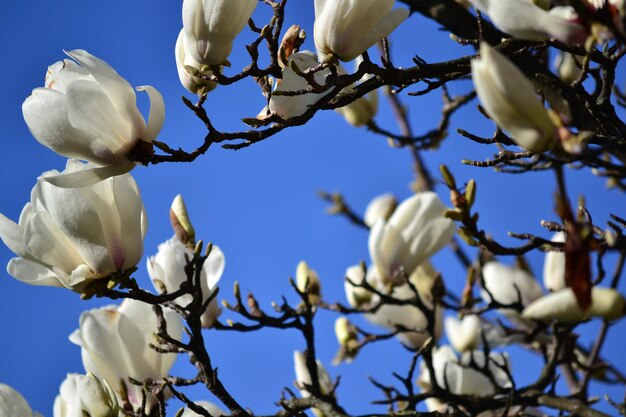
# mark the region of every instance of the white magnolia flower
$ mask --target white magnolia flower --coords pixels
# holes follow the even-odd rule
[[[551,148],[554,142],[554,136],[556,128],[551,120],[547,111],[536,95],[533,85],[516,66],[500,53],[483,42],[480,47],[480,58],[472,61],[472,78],[480,101],[489,116],[499,126],[510,133],[516,144],[530,151],[539,153]]]
[[[189,51],[186,39],[182,29],[177,39],[175,50],[175,55],[177,71],[181,84],[189,91],[194,94],[203,93],[211,91],[217,87],[217,83],[213,81],[206,81],[199,76],[201,72],[206,75],[210,75],[211,71],[203,65],[194,60]]]
[[[184,269],[186,264],[185,255],[190,259],[194,256],[192,249],[185,246],[178,238],[174,237],[159,245],[157,254],[147,259],[147,269],[150,277],[157,291],[172,293],[178,290],[187,279]],[[215,290],[225,267],[225,257],[218,246],[213,245],[210,254],[203,266],[200,279],[203,299],[207,300]],[[201,317],[202,326],[208,328],[212,326],[215,320],[221,313],[217,299],[213,299]],[[177,298],[176,302],[184,306],[192,301],[192,295],[186,294]]]
[[[115,396],[106,382],[100,380],[93,374],[82,375],[78,374],[68,374],[66,378],[61,385],[60,389],[60,393],[56,398],[54,404],[53,413],[54,417],[118,417],[118,404]]]
[[[383,218],[385,221],[389,219],[398,204],[397,198],[391,193],[386,193],[378,196],[371,200],[367,206],[364,215],[364,221],[367,226],[371,228],[373,227],[379,218]]]
[[[554,38],[566,43],[583,43],[588,34],[585,28],[576,22],[577,16],[571,7],[555,7],[547,11],[536,5],[530,0],[469,0],[479,11],[487,14],[497,28],[510,35],[517,38],[531,40],[543,40]]]
[[[543,291],[533,276],[521,269],[513,267],[497,262],[492,261],[487,263],[482,267],[483,283],[483,288],[482,297],[488,304],[492,300],[504,306],[511,306],[505,309],[510,312],[513,307],[518,303],[518,307],[525,307],[543,295]]]
[[[165,354],[156,352],[149,344],[159,345],[158,340],[154,337],[157,330],[157,318],[150,305],[131,299],[126,299],[118,306],[109,306],[84,312],[80,318],[80,327],[70,337],[70,341],[80,346],[84,368],[109,384],[114,390],[120,404],[124,403],[126,399],[121,397],[121,392],[126,392],[131,405],[136,408],[142,405],[142,387],[130,384],[128,377],[140,381],[147,379],[157,380],[167,376],[177,355],[170,353]],[[167,325],[167,332],[170,337],[180,340],[183,327],[180,317],[171,310],[165,308],[163,312]],[[156,398],[148,392],[147,397],[148,409],[156,404]]]
[[[296,283],[299,291],[304,292],[308,288],[309,293],[308,296],[310,304],[318,304],[321,298],[321,283],[317,272],[309,267],[309,265],[304,261],[300,261],[296,270]]]
[[[13,417],[41,417],[40,413],[33,412],[31,408],[27,402],[19,392],[8,385],[0,383],[0,416]]]
[[[58,188],[44,180],[50,176],[58,175],[58,171],[51,171],[43,174],[31,192],[31,202],[24,207],[17,225],[0,213],[0,238],[18,257],[12,259],[7,266],[8,273],[19,280],[34,285],[65,287],[81,292],[87,284],[94,280],[107,277],[113,272],[126,270],[135,266],[141,258],[143,250],[143,241],[147,228],[147,224],[144,207],[136,183],[129,174],[109,178],[89,187],[77,188]],[[63,174],[79,172],[89,166],[70,159]]]
[[[311,396],[309,392],[306,388],[307,385],[311,387],[312,379],[306,364],[306,358],[307,352],[302,352],[294,351],[294,368],[296,376],[296,386],[303,398]],[[316,362],[319,384],[321,393],[326,395],[331,393],[334,387],[333,382],[322,363],[318,359]],[[319,409],[313,408],[312,410],[316,417],[323,417],[324,415]]]
[[[582,66],[584,57],[579,55],[575,55],[567,52],[561,52],[557,57],[555,61],[555,65],[557,70],[558,75],[561,79],[570,84],[576,81],[580,76],[582,72]]]
[[[315,0],[314,42],[317,50],[326,55],[333,54],[343,61],[351,61],[392,32],[409,16],[409,10],[403,8],[392,10],[396,0]]]
[[[460,359],[456,355],[450,346],[442,346],[433,350],[433,366],[437,383],[442,388],[456,395],[491,396],[502,389],[509,388],[512,384],[505,370],[510,368],[508,358],[505,354],[491,353],[487,359],[483,351],[473,351],[464,353]],[[418,383],[423,391],[428,391],[433,385],[426,365],[422,363],[420,376]],[[490,374],[489,376],[482,372],[483,367]]]
[[[136,90],[147,92],[151,103],[149,118],[147,125],[136,105],[136,95],[130,84],[105,62],[82,50],[66,52],[73,60],[66,59],[49,66],[44,87],[34,89],[22,106],[23,116],[33,136],[42,144],[63,156],[92,162],[95,166],[75,173],[51,176],[45,180],[61,187],[78,187],[91,185],[103,179],[128,172],[135,166],[135,161],[145,163],[152,151],[151,142],[155,139],[163,124],[165,113],[163,100],[159,92],[151,86],[139,86]]]
[[[410,276],[420,264],[424,262],[450,242],[454,234],[455,228],[454,223],[443,215],[445,207],[434,192],[422,192],[414,195],[401,203],[387,221],[380,217],[371,230],[368,243],[370,255],[378,274],[383,282],[389,282],[402,283],[404,273]]]
[[[550,291],[557,291],[566,287],[565,276],[565,256],[564,252],[550,251],[546,253],[544,260],[543,279],[544,287]],[[563,232],[558,232],[550,239],[554,242],[565,242],[566,238],[566,234]]]
[[[262,119],[272,114],[276,114],[282,118],[286,119],[303,115],[310,107],[331,91],[330,89],[320,93],[308,93],[292,95],[280,95],[285,92],[298,92],[309,88],[309,83],[306,78],[300,75],[305,71],[320,65],[315,55],[309,51],[301,51],[291,55],[282,71],[282,78],[276,81],[276,86],[271,96],[268,106],[262,110],[257,117]],[[326,68],[315,72],[314,77],[315,82],[321,86],[325,85],[326,79],[330,74],[330,70]]]
[[[375,276],[375,270],[371,267],[367,279],[380,293],[388,293],[392,297],[399,300],[413,300],[412,304],[396,304],[386,303],[373,313],[366,314],[365,318],[372,323],[386,328],[393,331],[398,330],[404,330],[396,336],[404,345],[412,349],[419,349],[431,336],[436,340],[440,338],[443,331],[443,309],[439,306],[433,306],[431,290],[438,273],[432,267],[429,262],[423,262],[408,279],[417,291],[421,301],[427,310],[434,310],[433,315],[435,321],[433,325],[434,335],[430,333],[430,326],[426,314],[416,306],[416,295],[413,289],[407,284],[394,286],[390,292],[388,286]],[[375,305],[380,302],[380,296],[373,294],[369,305]]]
[[[562,322],[573,323],[581,321],[591,317],[598,317],[608,320],[616,320],[626,314],[626,301],[622,295],[617,291],[611,288],[593,287],[591,305],[586,311],[582,310],[572,289],[570,288],[565,288],[546,295],[538,299],[526,307],[522,313],[522,316],[529,319],[549,321],[555,320]]]
[[[477,349],[481,344],[481,321],[479,317],[474,314],[464,316],[461,321],[452,315],[445,318],[444,325],[448,340],[453,347],[460,353]]]
[[[357,308],[370,303],[373,293],[360,286],[366,278],[366,273],[361,265],[354,265],[346,269],[344,284],[344,288],[348,302],[352,307]],[[376,285],[371,274],[367,278],[367,282],[374,287]]]
[[[234,39],[244,28],[251,16],[258,2],[257,0],[184,0],[182,11],[184,33],[189,52],[195,61],[204,65],[220,65],[224,64],[231,52]]]
[[[219,407],[209,402],[205,401],[198,401],[194,403],[208,411],[211,416],[215,417],[226,416],[230,415],[230,412],[225,411]],[[186,407],[185,409],[180,417],[196,417],[201,415]]]

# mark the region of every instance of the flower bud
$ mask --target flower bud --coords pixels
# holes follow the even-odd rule
[[[538,153],[548,150],[553,146],[556,128],[543,105],[536,96],[534,86],[516,66],[495,49],[482,42],[480,48],[480,58],[472,61],[472,77],[480,102],[489,116],[499,126],[510,133],[514,142],[527,150]]]
[[[346,62],[354,59],[383,38],[388,36],[392,32],[409,16],[409,10],[403,8],[392,10],[396,0],[363,0],[359,1],[343,0],[315,0],[314,40],[317,50],[326,55],[333,55]]]
[[[459,320],[455,317],[449,316],[445,318],[444,325],[447,337],[451,345],[460,353],[477,349],[481,343],[481,322],[479,317],[474,314],[470,314]]]
[[[588,35],[587,30],[577,22],[577,17],[572,7],[555,7],[548,11],[528,0],[469,0],[475,7],[490,18],[496,27],[514,37],[529,40],[544,40],[555,38],[565,43],[575,43],[580,44],[584,42]]]
[[[296,282],[298,290],[303,293],[307,292],[308,296],[308,300],[310,304],[315,305],[319,303],[321,299],[321,283],[316,271],[309,268],[308,264],[304,261],[302,261],[297,265],[296,276]]]
[[[366,225],[372,228],[378,219],[383,218],[386,222],[390,217],[398,205],[397,197],[390,193],[381,194],[370,201],[366,208],[364,216],[364,221]]]
[[[550,251],[546,253],[544,260],[543,279],[545,289],[552,291],[557,291],[566,287],[565,276],[565,254],[562,252],[554,251]],[[565,242],[566,238],[565,232],[558,232],[551,239],[552,242]]]
[[[292,25],[285,33],[281,41],[278,54],[278,62],[281,68],[283,68],[288,65],[288,60],[293,54],[297,52],[299,48],[304,41],[306,37],[304,30],[301,30],[301,27],[297,25]]]
[[[579,55],[575,55],[567,52],[563,52],[558,55],[555,63],[559,77],[564,81],[570,84],[576,81],[579,77],[582,72],[583,57]]]
[[[360,308],[370,303],[373,293],[364,288],[357,286],[366,280],[366,272],[364,270],[362,265],[355,265],[347,268],[345,275],[344,287],[348,303],[355,308]]]
[[[309,352],[302,352],[294,351],[294,368],[296,376],[296,385],[302,397],[306,398],[310,396],[310,394],[306,387],[312,385],[312,379],[306,364],[306,356]],[[334,387],[333,383],[323,364],[317,359],[316,364],[320,389],[322,394],[327,395],[331,393]],[[319,409],[313,408],[312,410],[316,417],[323,417],[324,415]]]
[[[60,386],[60,394],[55,398],[53,416],[55,417],[116,417],[118,414],[118,401],[108,385],[89,372],[87,375],[69,374]]]
[[[510,306],[504,310],[511,312],[513,307],[525,307],[543,295],[543,291],[533,276],[521,269],[508,266],[498,262],[491,261],[486,263],[483,267],[482,271],[483,277],[483,287],[482,298],[488,303],[494,301],[504,306]]]
[[[208,81],[202,78],[201,75],[209,76],[213,73],[205,67],[206,65],[201,64],[194,60],[188,49],[186,39],[182,29],[177,39],[175,49],[175,53],[177,72],[181,83],[189,92],[200,95],[213,90],[219,85],[214,81]]]
[[[170,220],[176,236],[183,244],[192,247],[195,245],[195,231],[190,221],[185,203],[181,195],[179,193],[173,201],[170,210]]]
[[[574,293],[571,288],[565,288],[555,292],[545,295],[534,302],[524,309],[522,316],[529,319],[545,321],[555,321],[567,323],[575,323],[591,317],[599,317],[606,320],[616,320],[626,314],[626,301],[620,292],[610,288],[593,287],[591,295],[591,305],[587,310],[583,311],[580,306]]]
[[[184,35],[191,57],[198,63],[205,65],[221,65],[225,63],[232,49],[234,39],[244,28],[257,5],[257,0],[184,0],[182,10]]]
[[[336,337],[340,345],[340,348],[333,361],[333,365],[337,365],[342,362],[351,363],[358,352],[358,334],[354,325],[345,317],[340,317],[336,319],[334,328]]]

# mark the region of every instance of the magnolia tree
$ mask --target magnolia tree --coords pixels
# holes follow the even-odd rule
[[[116,59],[74,48],[49,66],[43,82],[22,102],[22,116],[35,141],[68,160],[63,171],[43,167],[18,218],[0,214],[0,238],[15,255],[7,264],[7,274],[27,285],[56,287],[83,300],[113,300],[82,312],[68,340],[79,347],[83,372],[68,374],[46,414],[61,417],[270,415],[348,417],[356,404],[372,403],[369,413],[444,416],[591,416],[624,415],[622,359],[605,348],[621,339],[611,328],[626,312],[626,300],[618,289],[626,256],[625,219],[617,207],[601,204],[596,211],[567,190],[570,171],[603,178],[610,187],[606,194],[622,193],[626,187],[625,93],[616,82],[620,60],[626,52],[626,3],[619,0],[469,0],[317,0],[299,8],[315,16],[312,30],[306,31],[290,13],[294,1],[220,0],[183,0],[182,21],[173,56],[185,94],[181,106],[205,127],[203,135],[183,144],[162,135],[166,103],[154,85],[133,86],[108,63]],[[227,253],[193,228],[197,223],[180,194],[172,199],[169,217],[173,232],[156,247],[143,247],[149,221],[135,176],[141,164],[148,179],[153,165],[199,163],[219,147],[253,153],[261,144],[309,127],[328,110],[335,110],[351,125],[379,137],[399,155],[409,154],[414,176],[410,192],[400,197],[384,192],[359,208],[338,192],[319,192],[331,213],[345,218],[361,235],[368,254],[344,264],[335,278],[323,276],[305,254],[284,287],[271,289],[275,303],[254,296],[261,280],[246,281],[247,294],[235,280],[221,286]],[[239,333],[243,344],[256,333],[273,337],[278,331],[298,334],[290,361],[295,371],[272,396],[255,405],[236,387],[250,372],[224,377],[215,358],[222,336]],[[502,181],[506,173],[554,179],[555,186],[543,196],[529,187],[518,194],[520,199],[551,202],[555,210],[545,212],[539,233],[525,233],[529,226],[518,220],[507,225],[512,240],[486,228],[477,208],[499,204],[499,195],[479,192],[479,182]],[[431,20],[448,34],[457,58],[433,63],[417,56],[424,40],[395,49],[395,31]],[[406,356],[385,356],[368,382],[375,390],[342,397],[353,388],[339,377],[347,367],[373,368],[366,352],[383,344],[399,346]],[[226,130],[215,119],[221,110],[215,94],[235,95],[244,89],[258,95],[258,115],[238,114],[244,124]],[[414,121],[406,106],[442,93],[445,103],[425,134],[413,134]],[[425,160],[452,140],[480,143],[479,159],[442,158],[445,163],[434,167]],[[0,384],[0,415],[22,417],[38,415],[14,388]],[[489,120],[492,134],[482,135],[470,124],[453,128],[456,112],[469,112],[477,123]],[[333,317],[337,354],[332,362],[318,352],[327,351],[332,327],[318,317]],[[237,48],[245,48],[240,36],[247,36],[245,65],[230,61]],[[462,165],[492,170],[477,182]],[[396,54],[414,57],[411,65],[396,65]],[[254,375],[260,386],[275,377],[269,372]],[[138,94],[148,96],[149,108],[137,108]],[[542,258],[544,271],[534,274],[530,264]],[[326,291],[333,279],[346,294]],[[182,373],[172,367],[175,361],[189,363]],[[450,277],[452,261],[462,279]],[[378,118],[378,106],[394,116]],[[319,257],[335,256],[319,246]],[[163,215],[149,222],[166,222]]]

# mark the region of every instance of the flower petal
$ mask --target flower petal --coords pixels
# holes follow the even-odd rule
[[[150,111],[147,126],[141,139],[147,142],[151,142],[156,138],[162,127],[165,117],[165,107],[162,95],[152,86],[147,85],[136,87],[137,91],[147,92],[150,100]]]

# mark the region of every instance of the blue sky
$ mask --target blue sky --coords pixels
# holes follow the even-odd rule
[[[239,281],[243,291],[252,291],[266,308],[283,294],[295,302],[287,281],[302,258],[320,273],[325,299],[343,301],[343,275],[346,268],[368,258],[367,233],[323,212],[326,205],[315,196],[317,190],[342,191],[355,209],[362,211],[373,196],[390,191],[402,199],[410,196],[411,161],[407,151],[389,148],[385,138],[348,126],[336,112],[322,112],[306,126],[290,129],[260,144],[235,152],[214,147],[193,164],[166,164],[133,170],[142,193],[150,222],[144,255],[154,255],[157,245],[172,235],[167,213],[174,195],[183,194],[199,237],[219,245],[226,256],[226,269],[221,281],[221,297],[231,299],[233,281]],[[65,57],[62,50],[85,49],[108,62],[133,85],[152,84],[165,96],[167,119],[159,139],[172,147],[195,148],[204,138],[203,126],[182,103],[179,96],[191,97],[177,80],[173,48],[181,26],[180,1],[148,0],[94,2],[33,0],[0,3],[0,40],[5,58],[0,69],[0,133],[4,151],[0,155],[0,212],[16,221],[38,175],[49,169],[62,169],[65,160],[38,144],[29,133],[21,114],[21,104],[33,88],[41,86],[47,66]],[[16,387],[40,413],[51,417],[53,400],[66,373],[82,371],[80,352],[66,337],[77,327],[80,312],[109,303],[105,300],[81,301],[77,295],[62,289],[25,286],[12,278],[0,267],[0,335],[0,381]],[[540,220],[555,220],[552,208],[553,176],[546,173],[518,177],[462,166],[461,159],[487,159],[496,149],[475,145],[452,132],[438,151],[423,154],[428,166],[435,174],[439,163],[447,163],[460,180],[478,179],[478,203],[483,227],[507,243],[506,231],[541,233]],[[271,413],[283,387],[293,385],[292,351],[304,349],[304,342],[297,334],[267,330],[256,334],[206,333],[207,345],[226,385],[243,405],[258,413]],[[351,365],[330,366],[337,346],[332,329],[336,315],[321,311],[317,327],[319,354],[332,376],[343,375],[338,398],[353,413],[384,411],[362,400],[381,396],[365,379],[369,375],[391,384],[391,371],[405,371],[411,356],[395,340],[370,347]],[[413,54],[433,63],[464,51],[422,16],[412,16],[393,35],[395,65],[410,66]],[[242,83],[210,92],[206,107],[216,126],[223,130],[244,130],[240,118],[255,116],[265,103],[252,79]],[[584,194],[597,224],[607,221],[609,209],[619,214],[624,204],[623,194],[605,191],[601,179],[568,170],[567,178],[572,195]],[[442,102],[439,92],[424,98],[403,97],[416,132],[424,132],[436,126]],[[303,49],[312,49],[313,2],[293,1],[288,4],[286,26],[298,23],[310,34]],[[447,248],[433,260],[450,289],[460,291],[465,274]],[[454,128],[461,126],[478,133],[490,134],[493,125],[478,119],[474,102],[454,119]],[[525,382],[538,375],[540,362],[529,355],[514,353],[513,368]],[[247,28],[235,43],[231,72],[247,64],[242,45],[253,38]],[[624,322],[612,327],[612,342],[605,351],[616,355],[624,341]],[[392,130],[396,130],[387,101],[382,97],[378,123]],[[173,374],[192,376],[185,357],[178,358]],[[269,19],[266,7],[260,6],[253,17],[259,27]],[[143,259],[136,276],[143,285],[151,289]],[[542,254],[529,257],[535,273],[541,274]],[[0,265],[5,265],[13,255],[4,246],[0,247]],[[191,391],[191,398],[213,400],[207,392]],[[626,79],[623,65],[617,74],[623,88]],[[439,196],[448,204],[447,192],[438,185]],[[453,91],[467,91],[469,84],[463,81]],[[147,97],[139,97],[140,108],[147,110]],[[621,399],[621,389],[606,391]],[[227,312],[222,318],[237,318]]]

